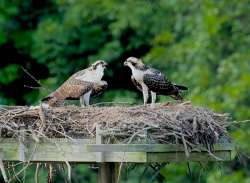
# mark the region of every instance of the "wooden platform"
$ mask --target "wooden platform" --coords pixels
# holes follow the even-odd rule
[[[104,129],[100,125],[104,116],[106,121],[113,120],[109,113],[102,110],[102,117],[98,115],[90,116],[83,118],[81,114],[87,114],[83,110],[94,110],[94,108],[75,108],[77,115],[72,116],[68,115],[70,109],[63,110],[58,108],[53,108],[51,114],[63,113],[64,117],[52,118],[45,118],[45,114],[42,108],[36,109],[31,109],[28,107],[12,107],[0,107],[0,112],[2,109],[2,122],[5,126],[2,128],[5,133],[0,140],[0,170],[6,182],[8,182],[8,178],[6,172],[3,161],[8,162],[13,161],[30,162],[61,162],[66,163],[68,170],[69,178],[71,173],[71,167],[69,163],[96,163],[98,167],[97,183],[118,183],[122,168],[123,162],[130,163],[157,163],[180,162],[190,162],[231,161],[234,157],[234,146],[231,142],[231,140],[223,139],[219,141],[224,143],[214,145],[212,151],[208,152],[206,148],[200,145],[192,148],[191,152],[186,150],[183,144],[106,144],[102,142],[107,141],[111,142],[115,141],[106,134]],[[81,127],[77,126],[71,129],[71,132],[85,130],[86,125],[91,121],[90,125],[96,124],[94,131],[96,132],[94,139],[83,139],[82,134],[78,135],[67,135],[71,133],[63,134],[65,138],[56,138],[53,130],[46,134],[34,133],[34,131],[47,130],[53,129],[50,124],[57,124],[64,129],[68,129],[67,125],[72,121],[80,121],[86,119]],[[131,121],[126,123],[127,118],[132,116],[129,111],[121,113],[127,115],[115,120],[126,124],[128,129],[132,128],[130,125]],[[147,122],[157,121],[158,117],[154,119],[151,118],[155,111],[152,111],[142,118],[146,121],[143,126],[147,126]],[[222,117],[225,122],[227,116],[213,113],[215,117]],[[206,126],[202,131],[210,130],[214,131],[215,127]],[[189,105],[192,114],[199,109]],[[136,129],[132,134],[136,134],[137,131],[144,130],[138,125]],[[164,129],[169,129],[179,128],[179,126],[172,127],[164,126]],[[226,129],[223,125],[215,135]],[[187,139],[193,137],[193,132],[186,136]],[[169,132],[160,130],[163,128],[158,128],[160,134]],[[91,137],[95,134],[86,133],[85,136]],[[138,142],[133,140],[133,136],[131,136],[129,142]],[[2,138],[9,137],[14,135],[18,138]],[[133,122],[137,123],[139,119],[135,118]],[[165,119],[161,122],[157,122],[160,123],[166,124]],[[95,116],[99,116],[98,119],[92,120]],[[89,114],[95,114],[94,111],[87,113]],[[194,119],[195,125],[197,125],[197,121]],[[78,137],[78,139],[72,139],[72,137]],[[187,146],[184,139],[182,142]],[[189,143],[196,142],[195,139]],[[172,117],[174,122],[176,117]],[[114,110],[116,113],[121,111]],[[29,129],[31,126],[36,128]],[[203,124],[203,120],[199,122]],[[11,121],[14,123],[6,123]],[[127,133],[127,130],[122,133]],[[178,137],[183,139],[183,136]],[[183,105],[184,108],[188,106]],[[9,135],[9,128],[11,133]],[[36,122],[35,126],[33,122]]]
[[[187,156],[185,153],[183,145],[163,144],[96,144],[96,139],[77,139],[73,140],[61,139],[55,139],[39,140],[39,142],[29,139],[21,142],[20,139],[0,138],[0,156],[3,161],[20,161],[43,162],[47,161],[60,162],[79,162],[83,163],[102,162],[129,162],[136,163],[159,162],[172,162],[195,161],[229,161],[233,159],[233,151],[234,147],[231,143],[217,144],[214,147],[212,155],[207,152],[206,149],[199,146],[195,149]]]

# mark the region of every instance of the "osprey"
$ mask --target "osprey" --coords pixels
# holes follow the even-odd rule
[[[107,66],[106,62],[102,60],[98,60],[89,67],[74,74],[67,80],[55,91],[41,101],[46,102],[49,106],[55,106],[61,103],[62,101],[67,100],[72,100],[79,99],[80,97],[80,102],[81,106],[87,106],[89,105],[90,97],[98,95],[104,91],[107,87],[108,86],[106,81],[101,80],[104,74],[104,70]]]
[[[162,72],[156,69],[150,67],[144,64],[143,64],[142,60],[139,59],[134,57],[129,57],[124,63],[124,65],[129,67],[131,69],[132,73],[131,79],[136,88],[143,92],[144,105],[146,105],[148,99],[149,93],[150,91],[152,100],[151,105],[153,106],[155,102],[156,98],[156,94],[164,95],[168,95],[175,99],[176,100],[182,100],[182,98],[180,94],[182,90],[187,90],[188,88],[187,87],[175,84],[169,81]]]

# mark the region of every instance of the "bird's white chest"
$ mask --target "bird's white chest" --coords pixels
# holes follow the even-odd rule
[[[136,81],[140,83],[143,82],[143,77],[146,72],[147,71],[143,71],[134,69],[132,70],[132,74]]]
[[[102,78],[104,74],[104,70],[102,69],[97,69],[93,71],[88,71],[83,75],[77,77],[75,78],[83,81],[92,82],[97,82],[101,81]]]

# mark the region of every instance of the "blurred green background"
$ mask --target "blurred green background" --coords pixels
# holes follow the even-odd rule
[[[109,90],[101,97],[94,99],[93,103],[106,102],[127,102],[135,104],[142,103],[142,96],[131,83],[129,69],[121,66],[125,59],[130,56],[140,57],[147,63],[165,72],[168,78],[176,83],[188,85],[189,90],[185,98],[191,100],[194,104],[209,107],[218,112],[231,112],[233,120],[243,120],[250,119],[250,0],[244,0],[42,0],[0,0],[0,105],[37,105],[40,99],[56,88],[68,77],[73,73],[86,67],[97,59],[103,59],[109,63],[109,68],[106,72],[104,79],[109,82]],[[240,154],[233,162],[225,163],[213,163],[206,165],[195,163],[190,164],[191,173],[188,173],[187,164],[170,164],[161,170],[161,175],[166,178],[166,182],[175,183],[179,182],[224,183],[250,183],[250,162],[249,158],[250,146],[250,124],[243,124],[231,128],[231,133],[239,149]],[[125,168],[123,174],[123,182],[133,183],[142,182],[157,182],[157,179],[150,180],[154,173],[149,169],[143,176],[144,166],[139,166],[134,168]],[[94,183],[96,179],[96,171],[90,169],[84,165],[79,165],[74,168],[73,182],[88,183]],[[26,172],[25,182],[34,182],[34,168],[28,168]],[[46,169],[41,172],[41,183],[46,181]],[[63,182],[62,174],[57,174],[54,182]],[[170,99],[167,97],[158,97],[159,103]],[[29,73],[37,79],[32,79]]]

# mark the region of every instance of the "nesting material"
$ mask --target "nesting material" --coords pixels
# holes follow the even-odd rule
[[[36,140],[41,137],[56,138],[95,138],[95,131],[97,126],[99,126],[104,136],[108,139],[106,143],[114,142],[119,143],[170,143],[174,144],[179,143],[185,146],[191,146],[199,144],[207,145],[211,145],[217,142],[221,137],[226,135],[226,131],[228,124],[228,115],[216,113],[208,109],[194,106],[190,102],[175,105],[171,104],[158,104],[153,108],[149,106],[113,106],[91,107],[63,106],[65,107],[44,108],[38,107],[34,109],[27,107],[0,107],[0,137],[18,137],[20,133],[28,135]]]

